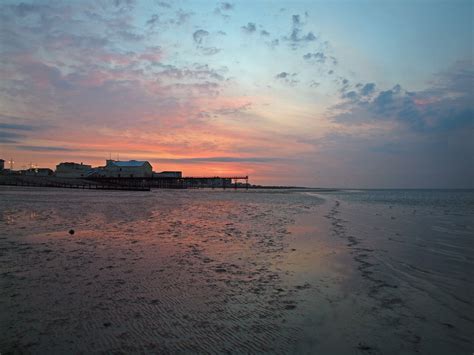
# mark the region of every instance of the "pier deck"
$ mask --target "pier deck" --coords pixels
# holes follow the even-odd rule
[[[95,184],[81,180],[67,182],[63,181],[55,181],[51,179],[33,178],[25,180],[20,177],[19,178],[15,177],[14,179],[0,179],[0,185],[7,186],[43,187],[64,188],[77,189],[100,190],[109,190],[132,191],[150,191],[150,187],[144,186],[134,186],[111,184]]]
[[[237,176],[223,177],[214,176],[210,177],[149,177],[145,178],[133,177],[92,177],[87,179],[98,183],[119,185],[126,186],[142,186],[153,188],[173,188],[177,189],[196,188],[247,188],[249,187],[248,176]],[[246,182],[244,183],[238,184],[239,180]]]
[[[38,177],[15,175],[0,176],[0,185],[17,186],[42,187],[68,188],[77,189],[102,190],[146,191],[150,191],[151,188],[167,188],[176,189],[199,188],[235,188],[249,188],[248,176],[215,177],[151,177],[147,178],[129,177],[92,177],[79,179],[59,178],[54,176],[46,177]],[[239,184],[239,180],[245,181]]]

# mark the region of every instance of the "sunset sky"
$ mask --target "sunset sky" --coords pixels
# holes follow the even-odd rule
[[[149,160],[156,171],[181,169],[185,175],[250,175],[251,183],[338,187],[474,187],[473,1],[465,1],[275,1],[147,1],[119,0],[18,2],[2,0],[0,11],[0,159],[14,159],[16,170],[32,163],[52,168],[61,161],[73,161],[102,166],[111,153],[113,158]]]

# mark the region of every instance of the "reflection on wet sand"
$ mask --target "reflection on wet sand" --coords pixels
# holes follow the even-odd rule
[[[410,208],[352,205],[328,194],[322,198],[300,191],[173,191],[159,190],[148,193],[15,188],[0,190],[0,299],[2,310],[0,326],[0,351],[36,353],[102,352],[217,353],[227,352],[248,353],[436,353],[461,352],[472,347],[470,336],[473,322],[469,315],[472,308],[468,295],[473,289],[467,266],[472,260],[465,257],[467,236],[472,227],[462,215],[448,234],[447,221],[419,207],[415,216]]]
[[[14,202],[2,209],[2,249],[3,280],[2,301],[7,310],[3,327],[2,348],[14,351],[48,352],[53,351],[146,351],[183,352],[227,351],[260,352],[292,349],[298,338],[295,325],[287,321],[287,314],[296,308],[298,288],[290,287],[282,281],[284,271],[275,267],[289,251],[287,227],[301,207],[267,194],[260,199],[245,195],[219,193],[206,194],[199,191],[181,192],[157,191],[152,197],[109,193],[101,196],[92,192],[84,195],[68,192],[60,196],[51,196],[48,190],[31,202],[31,196],[21,198],[10,196]],[[72,226],[76,233],[72,236],[67,233]]]

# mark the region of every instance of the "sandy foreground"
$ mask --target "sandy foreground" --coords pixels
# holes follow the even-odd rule
[[[298,192],[272,191],[237,191],[205,190],[134,192],[77,191],[57,189],[0,188],[0,353],[318,353],[355,354],[442,353],[446,350],[466,350],[471,346],[462,333],[456,341],[455,321],[437,321],[434,327],[421,310],[417,315],[408,303],[404,303],[402,282],[372,275],[369,249],[345,230],[339,202]],[[74,236],[67,232],[74,228]]]

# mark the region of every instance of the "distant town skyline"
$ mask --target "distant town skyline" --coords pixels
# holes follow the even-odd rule
[[[336,187],[400,187],[453,188],[474,187],[473,2],[461,0],[443,1],[259,1],[138,1],[133,0],[65,1],[5,1],[0,4],[0,155],[7,169],[12,157],[18,169],[31,163],[50,168],[67,161],[99,166],[112,154],[112,159],[149,161],[155,170],[182,171],[184,175],[249,175],[255,184]]]

